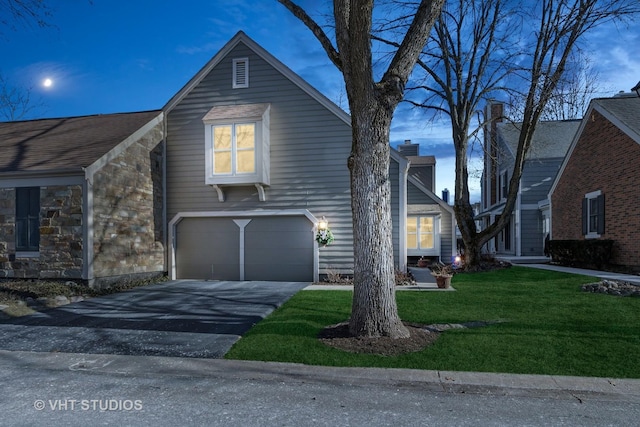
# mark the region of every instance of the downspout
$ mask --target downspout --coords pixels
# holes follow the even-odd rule
[[[399,240],[398,269],[403,272],[407,272],[407,251],[406,238],[407,230],[406,232],[407,204],[407,186],[408,172],[411,164],[407,161],[405,164],[404,171],[399,161],[399,219]]]
[[[516,202],[514,220],[515,241],[516,251],[515,255],[518,257],[522,256],[522,245],[521,222],[521,204],[522,184],[520,183]]]

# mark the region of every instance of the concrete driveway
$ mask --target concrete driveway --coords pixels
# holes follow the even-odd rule
[[[244,282],[176,280],[103,297],[95,298],[23,317],[0,321],[0,349],[18,351],[173,356],[179,357],[221,358],[238,339],[254,325],[308,284],[296,282]]]

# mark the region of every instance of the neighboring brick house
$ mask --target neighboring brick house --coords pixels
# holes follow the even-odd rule
[[[488,243],[485,249],[488,253],[512,257],[544,257],[545,240],[549,232],[549,202],[547,198],[549,190],[578,128],[580,124],[580,120],[567,120],[565,121],[543,121],[538,123],[527,154],[517,196],[516,205],[507,226],[493,239]],[[520,124],[506,121],[503,116],[503,103],[491,103],[487,108],[487,115],[491,120],[484,133],[485,159],[481,183],[481,199],[480,210],[477,217],[482,228],[486,228],[502,215],[514,166],[520,131]]]
[[[558,175],[550,191],[552,218],[551,237],[555,240],[594,239],[610,239],[614,241],[611,263],[640,268],[640,98],[635,94],[626,94],[613,97],[592,100]]]
[[[162,212],[163,115],[161,111],[103,115],[0,123],[0,277],[81,280],[93,285],[106,284],[123,276],[159,274],[166,271],[165,264]]]

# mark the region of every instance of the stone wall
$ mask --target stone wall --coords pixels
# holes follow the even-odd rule
[[[93,178],[93,190],[94,250],[93,269],[96,283],[107,283],[114,278],[135,275],[147,275],[166,271],[163,241],[162,206],[162,124],[159,124],[96,172]]]
[[[0,277],[11,278],[58,279],[81,279],[83,266],[82,245],[83,230],[82,217],[83,194],[81,185],[72,185],[68,186],[40,186],[40,249],[38,255],[21,256],[15,249],[15,188],[0,188]]]

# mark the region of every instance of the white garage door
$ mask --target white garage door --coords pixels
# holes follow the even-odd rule
[[[184,279],[239,280],[294,281],[313,281],[314,253],[313,224],[306,216],[259,216],[237,218],[232,217],[184,218],[178,224],[176,230],[176,277]]]

